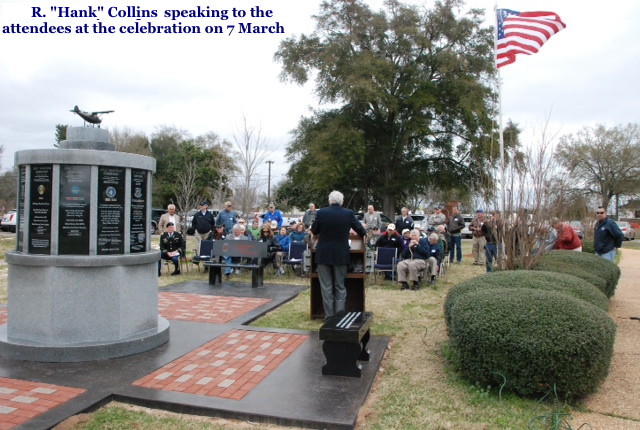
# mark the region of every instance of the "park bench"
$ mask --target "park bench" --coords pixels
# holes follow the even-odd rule
[[[320,329],[319,338],[324,341],[323,350],[327,363],[322,368],[322,375],[333,375],[353,377],[361,377],[362,365],[357,361],[369,361],[369,351],[366,347],[370,337],[370,326],[373,320],[373,314],[369,312],[349,312],[345,314],[329,318]]]
[[[236,269],[248,269],[252,271],[252,287],[258,287],[263,285],[264,268],[268,263],[269,252],[267,243],[261,242],[242,240],[218,240],[213,242],[211,253],[211,260],[205,262],[204,265],[209,268],[209,284],[214,285],[217,283],[222,283],[222,267],[230,267]],[[229,263],[223,259],[227,257],[236,258],[240,259],[240,263]]]

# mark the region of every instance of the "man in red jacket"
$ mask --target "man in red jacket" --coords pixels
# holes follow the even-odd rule
[[[557,218],[553,218],[552,221],[552,227],[556,230],[557,234],[556,244],[554,249],[569,250],[580,252],[582,251],[582,244],[580,239],[572,227],[568,223],[564,223]]]

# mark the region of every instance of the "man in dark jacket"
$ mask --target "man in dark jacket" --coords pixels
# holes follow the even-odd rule
[[[312,234],[317,238],[316,251],[317,268],[323,301],[325,319],[345,311],[347,292],[344,284],[350,259],[349,235],[351,228],[363,238],[367,232],[357,219],[353,211],[341,207],[344,197],[339,191],[332,191],[329,195],[329,202],[330,206],[319,210],[313,223],[311,229]]]
[[[197,243],[195,248],[200,249],[200,241],[208,236],[213,229],[215,224],[213,216],[208,210],[208,203],[202,200],[200,210],[194,214],[192,221],[192,226],[195,231],[195,236]]]
[[[617,224],[612,220],[607,217],[605,207],[599,206],[596,212],[597,224],[596,222],[594,233],[594,245],[596,254],[612,262],[613,262],[615,256],[618,248],[621,247],[624,236]]]
[[[375,247],[394,248],[396,249],[396,256],[400,256],[400,255],[404,248],[402,241],[402,237],[396,230],[396,225],[392,223],[387,225],[387,229],[378,239],[375,244]]]
[[[448,222],[447,229],[450,235],[449,244],[449,258],[451,262],[461,263],[462,258],[461,239],[461,231],[465,226],[465,222],[463,216],[461,215],[458,207],[452,207],[452,214]],[[454,261],[454,254],[457,254],[457,259]]]

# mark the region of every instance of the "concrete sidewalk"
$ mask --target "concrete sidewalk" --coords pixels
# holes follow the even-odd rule
[[[640,320],[630,318],[640,318],[640,250],[623,249],[619,268],[622,273],[614,296],[611,300],[609,312],[618,328],[614,349],[614,354],[608,377],[596,393],[584,400],[584,407],[588,412],[573,414],[572,428],[578,428],[585,423],[595,430],[640,430]]]

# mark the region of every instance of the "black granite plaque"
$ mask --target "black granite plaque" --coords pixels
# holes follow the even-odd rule
[[[130,220],[130,253],[146,252],[146,240],[148,232],[147,207],[147,170],[131,169],[131,200],[130,205],[131,209]]]
[[[90,198],[91,166],[83,165],[61,165],[60,174],[58,250],[58,255],[67,255],[71,254],[88,255],[90,239],[89,229],[90,223]]]
[[[124,254],[124,234],[125,172],[125,168],[109,167],[99,167],[98,172],[98,193],[97,222],[98,226],[97,230],[97,255],[114,254]]]
[[[30,195],[30,200],[29,209],[30,215],[29,238],[29,253],[34,254],[51,254],[51,214],[52,206],[51,202],[52,196],[52,173],[53,169],[52,165],[31,165]]]
[[[16,235],[17,239],[16,248],[18,251],[23,252],[24,248],[24,243],[23,236],[22,232],[24,231],[25,197],[26,183],[26,166],[20,166],[19,171],[18,201],[16,227]]]

